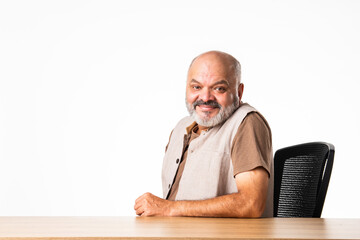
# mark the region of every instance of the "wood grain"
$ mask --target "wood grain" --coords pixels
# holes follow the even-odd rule
[[[109,239],[109,240],[134,238],[139,239],[360,239],[360,219],[338,219],[306,218],[279,218],[257,219],[213,218],[174,218],[152,217],[145,218],[135,217],[0,217],[0,240],[9,239],[43,239]]]

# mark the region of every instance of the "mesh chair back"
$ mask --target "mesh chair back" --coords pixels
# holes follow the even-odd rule
[[[307,143],[280,149],[275,153],[274,162],[274,217],[320,217],[322,210],[330,178],[333,163],[334,153],[334,145],[327,143],[315,142],[313,143]]]

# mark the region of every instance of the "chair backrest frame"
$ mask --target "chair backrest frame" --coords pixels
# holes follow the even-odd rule
[[[284,156],[284,154],[288,154],[289,151],[295,152],[295,155],[301,154],[301,149],[318,145],[323,147],[326,146],[327,148],[327,153],[325,157],[322,162],[321,171],[318,183],[316,199],[315,207],[312,216],[303,216],[306,217],[320,217],[321,215],[325,199],[332,170],[333,163],[335,150],[334,145],[329,143],[321,142],[311,142],[287,147],[277,150],[274,157],[274,203],[274,217],[278,217],[279,203],[279,199],[282,179],[283,175],[283,171],[284,163],[288,158],[288,156]]]

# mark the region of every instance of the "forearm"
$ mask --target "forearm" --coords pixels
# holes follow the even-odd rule
[[[189,216],[212,217],[260,217],[264,209],[264,204],[261,203],[248,198],[245,200],[243,194],[237,193],[226,195],[210,199],[205,200],[187,201],[177,201],[173,202],[170,213],[171,216]]]
[[[144,216],[188,216],[211,217],[260,217],[265,209],[267,188],[268,184],[268,174],[263,168],[259,168],[236,175],[236,180],[238,191],[238,193],[229,194],[205,200],[185,201],[171,201],[160,198],[150,193],[145,193],[136,200],[134,208],[137,215]]]

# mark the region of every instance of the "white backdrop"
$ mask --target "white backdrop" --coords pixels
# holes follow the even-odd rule
[[[334,144],[336,149],[333,172],[322,217],[360,217],[360,194],[358,189],[360,117],[359,103],[360,57],[360,1],[286,1],[145,1],[0,1],[0,215],[135,215],[133,209],[134,201],[138,196],[148,191],[161,196],[160,172],[164,151],[170,132],[179,119],[187,114],[184,102],[186,72],[191,59],[204,51],[219,50],[227,52],[238,58],[242,65],[245,88],[243,100],[252,104],[266,117],[272,129],[274,150],[291,145],[311,141],[326,141]]]

